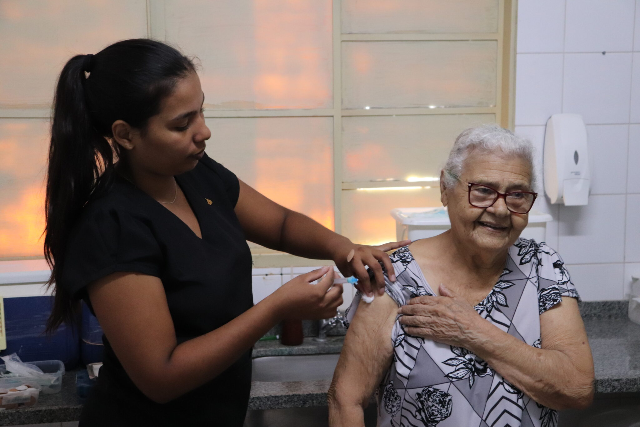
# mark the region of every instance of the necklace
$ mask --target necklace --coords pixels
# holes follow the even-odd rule
[[[171,204],[175,203],[175,202],[177,198],[177,182],[174,177],[174,181],[175,191],[173,200],[170,202],[164,202],[160,201],[161,204]]]

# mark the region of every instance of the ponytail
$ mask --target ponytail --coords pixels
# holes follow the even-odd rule
[[[57,84],[55,95],[49,154],[45,206],[46,225],[44,247],[46,259],[52,269],[52,273],[47,284],[50,288],[61,275],[67,239],[84,206],[94,192],[104,186],[106,178],[113,168],[113,155],[111,146],[103,136],[93,126],[85,92],[85,70],[87,56],[79,55],[70,59],[63,69]],[[63,321],[74,326],[78,308],[63,287],[56,287],[53,309],[47,325],[47,332],[53,332]]]
[[[55,331],[63,322],[77,327],[79,305],[60,283],[69,236],[85,205],[92,199],[108,191],[113,180],[114,163],[121,155],[118,143],[111,144],[111,124],[117,120],[124,120],[132,126],[144,130],[149,118],[159,113],[162,100],[171,93],[178,79],[195,70],[193,63],[174,48],[160,42],[144,39],[119,41],[94,55],[76,55],[68,61],[60,74],[55,91],[46,187],[44,256],[52,270],[47,286],[54,289],[54,304],[45,330],[49,333]]]

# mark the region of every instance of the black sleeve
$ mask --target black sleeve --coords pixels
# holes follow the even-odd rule
[[[219,163],[212,159],[205,153],[200,162],[208,168],[218,175],[233,207],[235,207],[238,201],[240,188],[237,176],[232,172]]]
[[[103,209],[94,211],[82,217],[70,237],[67,247],[60,285],[75,298],[82,298],[85,294],[87,285],[114,272],[136,272],[159,277],[163,258],[161,249],[149,225],[145,221],[126,212],[120,212],[115,209]]]

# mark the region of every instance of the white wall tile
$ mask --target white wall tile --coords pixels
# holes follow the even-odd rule
[[[547,53],[558,52],[562,52],[564,48],[565,16],[565,0],[519,0],[518,5],[517,42],[517,53],[529,53],[542,52]]]
[[[616,53],[603,55],[599,53],[592,54],[565,54],[564,69],[563,112],[581,114],[586,124],[620,124],[629,122],[632,57],[632,53]]]
[[[261,276],[252,276],[252,285],[253,297],[254,305],[261,301],[272,293],[280,287],[282,283],[282,276],[278,275],[265,275]]]
[[[282,284],[284,284],[288,282],[299,275],[294,273],[293,275],[289,274],[284,274],[280,277],[282,277]],[[289,268],[287,268],[286,267],[285,272],[289,272]]]
[[[629,125],[593,125],[587,126],[589,157],[591,177],[591,194],[622,194],[626,193],[627,171],[628,141],[628,131]]]
[[[516,125],[544,125],[551,115],[562,111],[562,72],[563,54],[518,54],[516,70],[516,114],[515,119]]]
[[[294,267],[293,270],[294,274],[304,274],[321,268],[323,267]],[[285,273],[289,273],[291,269],[286,267],[282,269],[284,274]],[[331,262],[327,261],[327,265],[332,264]]]
[[[640,14],[638,14],[638,11],[640,11],[640,0],[636,0],[636,7],[634,31],[634,51],[640,51]]]
[[[640,193],[640,125],[630,125],[630,129],[628,161],[627,193]]]
[[[640,294],[640,263],[626,263],[624,271],[624,297],[627,297],[631,290],[632,284],[636,293]],[[632,277],[639,278],[635,281],[632,280]]]
[[[543,211],[539,206],[539,199],[542,194],[544,186],[543,183],[543,156],[545,131],[546,127],[543,125],[538,126],[515,126],[515,133],[530,140],[534,148],[534,165],[537,183],[535,191],[541,193],[539,197],[536,201],[535,208],[536,210]]]
[[[567,264],[610,263],[624,262],[624,243],[625,195],[591,195],[587,206],[559,206],[559,242],[558,249]]]
[[[640,195],[627,195],[626,218],[625,261],[627,262],[640,262]]]
[[[630,123],[640,123],[640,53],[634,53],[632,63],[632,82],[630,100]]]
[[[633,41],[635,0],[567,0],[566,17],[565,51],[572,52],[631,51]]]
[[[624,298],[623,282],[624,268],[624,264],[598,264],[576,265],[565,264],[571,278],[577,289],[579,294],[583,301],[620,300]]]
[[[546,239],[545,241],[550,248],[557,249],[559,246],[559,205],[553,205],[549,204],[548,213],[552,215],[553,219],[552,221],[546,223]]]
[[[279,275],[282,273],[282,269],[278,267],[279,268],[253,268],[252,271],[252,275]]]
[[[557,249],[558,245],[558,205],[551,204],[544,190],[543,156],[544,150],[544,141],[546,126],[516,126],[515,133],[521,136],[528,138],[532,143],[534,147],[534,166],[536,175],[537,183],[535,191],[539,193],[533,208],[533,210],[551,214],[554,220],[546,223],[546,233],[545,242],[552,248]]]

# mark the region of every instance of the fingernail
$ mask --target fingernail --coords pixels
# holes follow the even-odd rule
[[[385,293],[385,289],[384,288],[380,288],[378,291],[379,295],[383,295]]]
[[[397,280],[395,274],[393,274],[390,276],[390,280],[393,282],[396,282]]]

